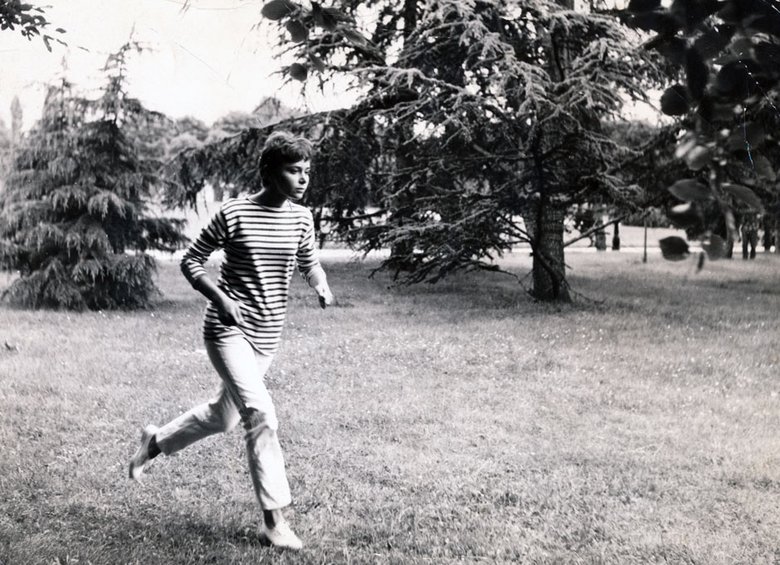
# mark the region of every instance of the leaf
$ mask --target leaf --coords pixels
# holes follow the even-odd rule
[[[766,41],[762,41],[755,45],[754,49],[757,62],[766,68],[777,73],[780,68],[780,45]]]
[[[639,13],[633,16],[629,21],[630,24],[645,31],[653,31],[665,36],[674,36],[680,28],[679,22],[672,15],[658,11],[652,11]]]
[[[290,15],[296,8],[296,5],[289,0],[271,0],[262,7],[261,12],[262,15],[267,18],[274,21],[279,20],[286,16]]]
[[[708,258],[713,261],[725,257],[726,253],[726,243],[721,237],[716,234],[711,234],[707,241],[702,242],[702,248],[705,252]]]
[[[730,183],[722,183],[722,189],[740,202],[747,205],[747,206],[756,211],[763,211],[763,204],[759,197],[749,188],[741,185]]]
[[[740,60],[738,59],[740,58],[736,56],[729,52],[725,52],[711,60],[712,63],[719,66],[723,66],[729,63]]]
[[[735,109],[733,105],[728,104],[724,104],[714,103],[711,118],[713,120],[720,120],[724,121],[732,119],[734,117]]]
[[[340,29],[340,33],[349,41],[354,44],[360,46],[365,46],[368,44],[368,40],[359,32],[355,29],[349,26],[345,26]]]
[[[760,145],[764,139],[766,134],[762,124],[755,122],[751,122],[743,125],[743,134],[746,141],[753,147]]]
[[[679,36],[670,37],[661,35],[655,38],[646,45],[646,47],[655,49],[672,64],[681,66],[685,63],[686,47],[686,41]]]
[[[670,11],[679,21],[684,23],[686,31],[690,33],[695,29],[700,26],[703,21],[722,7],[720,0],[673,0]]]
[[[750,58],[753,47],[753,43],[751,37],[739,37],[730,44],[730,49],[737,59]]]
[[[318,56],[314,52],[309,52],[308,56],[311,62],[314,67],[318,72],[323,73],[326,67],[324,61]]]
[[[700,225],[701,221],[701,217],[696,207],[691,202],[686,202],[686,203],[673,206],[672,208],[667,211],[666,215],[675,227],[683,229],[689,229]]]
[[[712,196],[711,189],[695,179],[682,179],[675,182],[672,186],[668,187],[668,191],[679,199],[686,201],[702,201],[709,200]]]
[[[751,76],[750,67],[747,60],[737,60],[724,65],[717,74],[715,83],[717,89],[721,95],[734,99],[741,99],[747,97],[755,87],[755,81]]]
[[[777,179],[775,171],[773,169],[771,164],[767,158],[761,154],[757,156],[753,157],[753,161],[755,170],[758,175],[771,182],[775,182]]]
[[[286,25],[286,30],[290,33],[292,41],[298,43],[304,42],[308,37],[309,32],[305,25],[301,21],[296,19],[291,19]]]
[[[726,22],[733,24],[741,24],[741,14],[742,10],[740,9],[739,2],[735,1],[733,2],[729,2],[719,11],[718,16]]]
[[[723,51],[729,43],[737,28],[731,25],[720,25],[720,26],[708,29],[694,42],[693,48],[697,50],[702,59],[706,60],[711,59]]]
[[[706,93],[699,102],[698,106],[696,108],[696,115],[707,123],[712,122],[717,106],[713,97]]]
[[[677,146],[675,150],[675,158],[679,159],[683,159],[689,152],[697,146],[697,140],[695,135],[690,134],[686,134],[680,141]]]
[[[630,12],[638,12],[651,11],[657,9],[661,7],[661,0],[630,0],[627,10]]]
[[[311,10],[313,19],[315,24],[321,27],[323,22],[322,19],[322,9],[321,5],[317,2],[311,2]]]
[[[682,85],[676,84],[666,89],[661,98],[661,108],[664,114],[672,116],[677,116],[686,114],[689,109],[689,102],[686,90]]]
[[[688,166],[691,170],[698,171],[708,165],[712,160],[713,153],[711,149],[705,146],[697,145],[685,155],[685,160]]]
[[[696,49],[688,49],[686,52],[686,74],[688,90],[694,100],[699,100],[703,97],[709,77],[709,70]]]
[[[315,23],[328,31],[334,31],[338,24],[340,12],[331,8],[322,8],[320,4],[312,1],[312,13]]]
[[[746,145],[746,141],[744,136],[740,128],[733,130],[725,142],[725,146],[727,150],[732,152],[743,151],[747,149]]]
[[[678,261],[686,259],[690,253],[688,243],[683,239],[676,236],[671,236],[658,240],[662,255],[666,259],[672,261]]]
[[[294,79],[303,82],[307,79],[308,74],[308,70],[307,66],[299,63],[293,63],[288,69],[289,75]]]
[[[352,22],[353,20],[342,12],[342,11],[336,8],[330,7],[326,7],[322,9],[324,14],[333,18],[337,21],[346,22]]]
[[[776,13],[771,15],[766,15],[755,17],[749,21],[745,22],[745,27],[754,33],[756,32],[762,32],[775,37],[780,36],[780,21]]]

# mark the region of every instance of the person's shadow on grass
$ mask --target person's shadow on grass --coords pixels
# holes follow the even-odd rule
[[[59,523],[57,544],[52,544],[52,548],[67,547],[70,554],[84,558],[91,557],[102,563],[187,563],[210,562],[241,562],[261,559],[263,554],[271,550],[262,544],[258,531],[249,524],[232,519],[220,524],[211,523],[196,515],[162,511],[159,504],[123,504],[113,507],[88,505],[80,502],[63,506],[55,519]]]

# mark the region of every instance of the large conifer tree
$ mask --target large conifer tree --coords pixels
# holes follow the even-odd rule
[[[13,303],[32,308],[105,309],[146,307],[157,290],[153,280],[156,260],[145,251],[152,250],[171,251],[184,243],[183,221],[152,216],[150,206],[152,193],[159,180],[157,173],[159,166],[140,146],[138,138],[132,135],[144,122],[161,118],[127,95],[125,88],[125,72],[128,56],[136,46],[129,43],[109,57],[105,69],[107,82],[98,100],[90,100],[74,95],[71,85],[64,79],[49,89],[41,119],[17,149],[0,203],[0,266],[20,274],[3,295]]]
[[[354,210],[361,222],[342,221],[362,250],[389,248],[392,252],[385,264],[410,282],[433,281],[460,269],[495,268],[491,258],[519,243],[531,244],[533,256],[533,295],[542,300],[569,300],[563,250],[564,219],[567,208],[577,202],[626,200],[636,187],[615,174],[619,163],[631,152],[613,142],[603,123],[616,117],[627,97],[643,98],[645,90],[661,78],[659,72],[614,16],[573,10],[573,0],[444,0],[433,3],[411,0],[348,0],[337,8],[287,0],[269,0],[261,10],[264,16],[282,26],[283,46],[298,59],[285,70],[293,80],[326,79],[350,74],[361,91],[361,99],[354,107],[322,118],[323,128],[307,128],[317,136],[326,171],[333,171],[334,187],[318,185],[322,168],[318,162],[310,202],[323,192],[336,201],[329,209],[349,213],[353,211],[339,202],[339,195],[350,195],[349,202],[370,201],[383,212],[367,219],[362,210]],[[226,144],[222,164],[229,165],[262,137],[250,133]],[[188,166],[180,177],[182,184],[198,185],[197,166]],[[216,163],[210,157],[190,160],[196,165]]]

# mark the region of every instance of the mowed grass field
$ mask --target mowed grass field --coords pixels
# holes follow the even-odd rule
[[[289,518],[307,545],[299,554],[262,547],[256,538],[259,515],[248,474],[241,428],[155,461],[142,486],[128,481],[126,467],[144,424],[162,424],[211,395],[218,384],[199,338],[203,300],[187,286],[174,261],[161,259],[159,283],[165,295],[154,310],[137,312],[24,312],[0,306],[0,357],[0,560],[1,564],[388,563],[661,563],[734,564],[780,563],[780,256],[762,254],[754,261],[720,261],[695,274],[691,263],[665,263],[656,254],[644,265],[637,253],[569,253],[570,283],[581,294],[572,306],[535,304],[511,277],[486,273],[457,276],[436,286],[390,287],[387,275],[366,278],[375,264],[324,260],[338,304],[324,312],[296,275],[283,345],[267,378],[282,422],[280,431],[295,501]],[[531,265],[526,253],[507,257],[505,268],[522,275]]]

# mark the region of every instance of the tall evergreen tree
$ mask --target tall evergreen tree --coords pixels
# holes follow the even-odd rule
[[[7,127],[4,120],[0,119],[0,192],[2,192],[4,184],[4,180],[13,150],[13,136],[11,131]]]
[[[627,97],[643,98],[648,87],[664,80],[653,61],[615,16],[573,10],[570,0],[495,0],[422,2],[418,0],[348,0],[333,8],[316,3],[270,0],[262,9],[263,16],[281,25],[284,49],[298,60],[285,69],[292,80],[327,80],[336,75],[351,75],[362,96],[353,108],[318,116],[320,128],[312,126],[316,118],[286,122],[283,127],[302,128],[317,137],[321,158],[309,197],[310,204],[325,195],[325,202],[362,250],[388,248],[393,251],[385,265],[410,282],[435,281],[459,269],[496,269],[492,258],[520,243],[530,244],[533,255],[533,295],[542,300],[568,300],[563,239],[565,212],[573,203],[626,201],[639,198],[639,188],[619,172],[621,162],[636,156],[615,142],[603,122],[617,117]],[[207,150],[187,162],[180,179],[195,186],[216,167],[254,177],[245,165],[233,168],[261,142],[264,132],[249,131],[216,151]],[[320,186],[321,165],[337,185]],[[359,208],[370,202],[380,211],[369,215]]]
[[[105,69],[107,80],[101,96],[93,101],[75,95],[71,84],[64,79],[49,89],[41,118],[17,150],[7,182],[7,189],[0,197],[0,266],[20,274],[3,295],[13,303],[34,308],[102,309],[147,307],[157,289],[154,283],[155,259],[145,252],[151,250],[172,251],[187,240],[182,233],[183,221],[151,216],[148,199],[160,180],[156,172],[160,164],[150,158],[130,132],[161,116],[145,110],[138,100],[129,97],[125,89],[126,69],[129,55],[137,46],[129,43],[109,57]]]
[[[23,110],[19,98],[15,95],[12,100],[10,108],[12,120],[11,127],[11,147],[14,148],[18,142],[21,135],[23,120]]]
[[[345,2],[343,11],[284,0],[270,0],[263,9],[264,16],[283,25],[290,38],[286,44],[299,58],[287,71],[293,79],[304,80],[311,74],[350,71],[366,92],[351,117],[380,124],[388,147],[395,147],[393,174],[385,178],[377,202],[388,211],[384,221],[363,231],[364,248],[390,247],[406,255],[410,281],[435,280],[458,269],[495,268],[488,259],[522,241],[532,246],[534,295],[543,300],[568,300],[563,251],[563,219],[570,204],[597,198],[607,202],[628,198],[637,187],[616,175],[616,163],[631,156],[611,139],[602,122],[618,116],[626,97],[642,98],[648,86],[663,80],[653,63],[614,16],[575,10],[571,0],[525,0],[517,3],[498,0],[423,2],[370,2],[377,14],[370,29],[360,17],[361,1]]]

